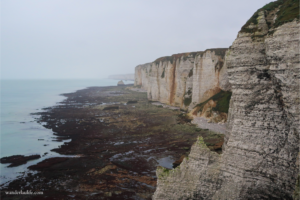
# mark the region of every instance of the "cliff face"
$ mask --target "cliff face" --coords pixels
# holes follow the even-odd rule
[[[137,86],[141,86],[141,88],[147,90],[148,86],[148,73],[150,69],[151,65],[151,63],[145,63],[147,64],[139,65],[135,68],[135,77],[134,82],[135,80],[134,85]]]
[[[223,89],[227,90],[228,88],[227,72],[227,68],[224,64],[224,59],[225,49],[217,49],[215,50],[206,50],[202,55],[198,55],[195,60],[195,65],[193,70],[193,74],[192,105],[194,106],[199,103],[201,103],[205,101],[209,98],[218,93]]]
[[[189,156],[177,169],[169,170],[160,167],[157,171],[158,185],[153,199],[284,199],[292,199],[299,170],[296,165],[296,161],[299,151],[299,107],[300,103],[299,94],[300,65],[299,58],[299,22],[294,15],[285,16],[295,11],[299,13],[299,6],[298,1],[289,0],[273,2],[258,11],[246,24],[239,33],[237,38],[227,52],[225,61],[232,92],[230,103],[228,121],[228,130],[223,147],[223,153],[219,155],[209,150],[201,138],[193,145]],[[202,94],[205,89],[197,91]],[[203,77],[199,76],[198,80],[201,81]]]
[[[191,110],[198,104],[205,101],[222,90],[230,90],[230,85],[228,81],[226,66],[224,63],[224,57],[227,49],[209,49],[203,52],[196,52],[179,54],[175,54],[171,56],[160,58],[151,63],[140,65],[135,68],[135,84],[136,86],[140,85],[142,88],[147,90],[149,100],[156,101],[179,107],[186,110]]]

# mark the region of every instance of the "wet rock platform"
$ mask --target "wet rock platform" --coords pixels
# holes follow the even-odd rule
[[[72,140],[52,150],[66,157],[50,158],[28,168],[34,173],[28,173],[11,182],[6,186],[2,186],[1,199],[151,199],[156,187],[156,169],[158,165],[168,168],[179,165],[184,156],[188,155],[190,148],[200,134],[211,150],[221,153],[221,146],[223,142],[223,135],[212,132],[205,129],[201,129],[190,123],[181,119],[182,111],[168,109],[155,105],[148,101],[146,93],[129,90],[127,86],[115,86],[113,87],[92,87],[71,93],[63,94],[66,98],[63,102],[52,107],[46,108],[41,112],[34,113],[37,123],[41,123],[47,128],[52,130],[54,135],[59,138],[67,138]],[[6,195],[4,191],[13,191],[20,190],[42,191],[44,195]]]

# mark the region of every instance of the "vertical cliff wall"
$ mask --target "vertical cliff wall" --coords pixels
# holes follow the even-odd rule
[[[149,100],[158,101],[187,110],[191,110],[198,104],[205,101],[222,90],[230,90],[230,85],[228,80],[226,67],[224,57],[227,49],[223,48],[224,49],[209,49],[203,52],[197,52],[177,54],[170,56],[160,58],[151,63],[137,66],[135,70],[135,86],[139,85],[143,88],[147,90]]]
[[[193,70],[193,85],[192,94],[193,92],[192,99],[193,106],[199,103],[206,101],[207,99],[220,92],[222,86],[219,84],[221,83],[220,78],[223,80],[223,75],[226,74],[226,66],[224,66],[224,61],[225,49],[213,49],[211,50],[207,50],[202,54],[196,56],[195,63]]]
[[[141,86],[141,88],[147,90],[148,86],[148,76],[151,64],[152,63],[145,63],[147,64],[138,65],[135,69],[134,85],[137,86]]]
[[[178,168],[171,170],[165,169],[161,167],[157,169],[158,185],[153,198],[162,200],[173,199],[292,199],[296,184],[296,179],[299,173],[296,162],[299,151],[299,107],[300,103],[299,94],[300,67],[299,56],[299,2],[291,0],[273,2],[258,10],[248,22],[242,28],[232,46],[227,52],[225,61],[228,72],[228,78],[231,85],[232,94],[230,102],[228,121],[228,130],[223,148],[223,153],[219,155],[209,150],[200,136],[193,146],[189,155]]]

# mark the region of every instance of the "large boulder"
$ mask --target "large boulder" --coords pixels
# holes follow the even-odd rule
[[[125,85],[123,81],[122,80],[118,82],[117,85],[118,86],[124,86]]]

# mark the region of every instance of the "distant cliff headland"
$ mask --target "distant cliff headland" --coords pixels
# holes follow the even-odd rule
[[[201,137],[192,147],[189,157],[184,159],[180,166],[172,170],[161,167],[157,168],[158,185],[153,199],[260,199],[299,199],[299,193],[299,96],[300,65],[299,58],[299,2],[294,0],[280,0],[268,4],[256,12],[241,29],[231,47],[227,49],[210,49],[203,51],[177,54],[159,58],[153,62],[139,65],[135,69],[135,85],[147,91],[148,99],[179,107],[189,112],[189,116],[199,116],[207,118],[212,122],[227,122],[227,131],[221,155],[209,150]]]
[[[134,74],[119,74],[117,75],[111,75],[107,78],[118,80],[129,80],[134,81]]]

